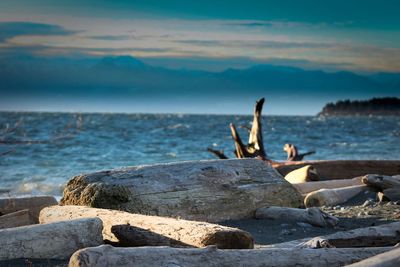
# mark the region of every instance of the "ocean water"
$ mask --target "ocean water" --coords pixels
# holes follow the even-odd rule
[[[62,195],[62,188],[70,178],[81,173],[146,164],[216,158],[207,151],[207,147],[225,150],[226,155],[233,157],[233,142],[230,135],[229,123],[233,122],[237,126],[243,125],[251,126],[252,116],[236,115],[196,115],[174,114],[111,114],[0,112],[0,178],[0,195],[17,194],[52,194],[58,196]],[[282,148],[285,143],[294,143],[301,152],[316,150],[315,154],[306,159],[400,159],[400,117],[336,117],[324,118],[309,116],[263,116],[264,143],[269,158],[276,160],[286,160],[286,155]],[[245,129],[239,129],[242,138],[245,142],[248,136]]]

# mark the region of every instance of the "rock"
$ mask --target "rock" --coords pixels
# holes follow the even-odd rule
[[[232,160],[219,160],[197,161],[141,166],[115,170],[99,172],[77,176],[71,179],[66,186],[61,203],[65,205],[81,205],[100,208],[108,208],[143,214],[183,218],[183,219],[215,222],[233,219],[251,218],[257,208],[268,206],[279,206],[298,207],[302,206],[302,199],[300,194],[287,182],[266,162],[256,159],[236,159]]]
[[[102,231],[102,223],[100,219],[96,218],[82,219],[69,221],[65,221],[40,225],[34,225],[10,228],[0,230],[0,260],[6,260],[22,258],[49,259],[67,259],[76,251],[82,248],[101,245],[103,242],[101,231]]]
[[[120,246],[160,246],[183,247],[204,247],[210,245],[216,245],[218,248],[247,249],[253,248],[254,244],[253,238],[249,233],[239,229],[209,223],[162,217],[150,216],[138,214],[133,214],[121,211],[100,209],[78,206],[54,206],[43,209],[40,214],[40,223],[46,223],[73,219],[97,217],[101,219],[103,223],[103,239]]]

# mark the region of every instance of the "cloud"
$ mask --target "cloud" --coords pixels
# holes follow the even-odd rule
[[[87,38],[98,40],[115,41],[119,41],[130,40],[137,39],[137,37],[133,35],[97,35],[93,36],[87,36]]]
[[[311,49],[318,48],[330,48],[335,46],[335,43],[312,42],[290,42],[292,41],[284,42],[280,41],[258,40],[199,40],[178,40],[175,42],[179,43],[192,45],[199,46],[204,46],[211,47],[215,46],[238,47],[247,47],[263,49],[263,48],[274,49],[278,49],[307,48]]]
[[[74,31],[70,31],[60,26],[52,24],[48,24],[28,22],[0,22],[0,42],[4,42],[12,38],[17,36],[30,35],[70,35],[74,33]]]

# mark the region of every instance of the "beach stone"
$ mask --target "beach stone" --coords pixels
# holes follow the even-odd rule
[[[183,219],[213,222],[236,219],[252,218],[256,209],[267,206],[303,207],[301,195],[267,162],[256,159],[233,159],[231,160],[217,160],[193,161],[132,167],[128,168],[84,174],[74,177],[70,180],[65,188],[61,202],[62,205],[81,205],[99,208],[114,209],[140,214],[173,217],[179,217]]]

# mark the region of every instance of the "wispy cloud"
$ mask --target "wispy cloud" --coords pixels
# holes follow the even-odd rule
[[[66,29],[58,25],[29,22],[0,22],[0,42],[3,42],[14,37],[26,35],[39,35],[43,36],[54,35],[70,35],[76,33]]]
[[[96,35],[92,36],[87,36],[87,38],[98,40],[115,41],[122,41],[129,40],[138,39],[138,37],[134,35]]]

